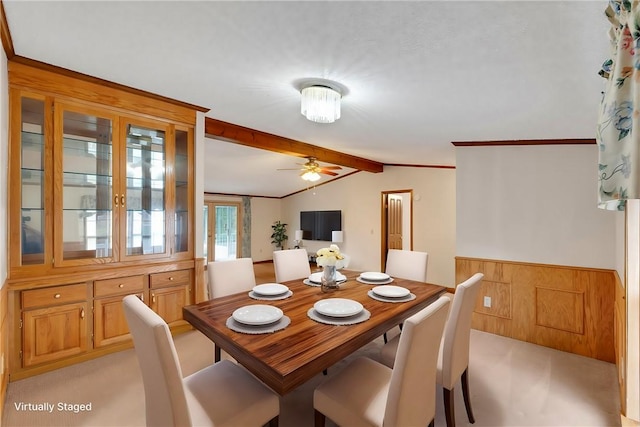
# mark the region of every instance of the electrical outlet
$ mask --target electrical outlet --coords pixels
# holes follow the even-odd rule
[[[484,296],[484,307],[489,308],[491,308],[491,297],[489,296]]]

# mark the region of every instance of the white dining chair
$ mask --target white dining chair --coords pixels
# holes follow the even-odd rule
[[[389,249],[387,253],[386,268],[384,272],[392,277],[402,278],[415,281],[426,282],[427,278],[428,254],[427,252],[414,251],[394,249]]]
[[[208,280],[208,290],[210,299],[217,298],[245,291],[248,292],[256,286],[256,281],[252,258],[239,258],[227,260],[209,262],[207,266]],[[221,349],[214,344],[214,362],[219,362],[221,359]]]
[[[240,366],[226,360],[207,367],[183,379],[176,350],[167,324],[161,317],[134,295],[124,297],[123,306],[128,325],[132,335],[135,349],[142,375],[145,397],[146,425],[150,427],[165,426],[228,426],[264,426],[267,422],[271,426],[277,426],[279,414],[279,396]]]
[[[455,427],[454,398],[454,387],[460,378],[466,411],[470,423],[474,423],[475,419],[472,411],[469,392],[468,377],[470,333],[472,316],[481,282],[484,277],[482,273],[476,273],[470,278],[458,285],[456,289],[442,340],[438,362],[437,383],[443,387],[443,397],[447,427]],[[383,363],[390,367],[394,367],[394,360],[397,360],[397,350],[400,344],[398,338],[397,336],[382,347],[380,356]]]
[[[423,282],[427,281],[428,253],[424,252],[394,249],[389,249],[387,255],[385,273],[392,277]],[[386,331],[383,335],[384,343],[388,342]],[[402,329],[402,325],[398,326]]]
[[[311,271],[308,254],[306,249],[292,249],[290,250],[278,250],[273,252],[273,260],[276,282],[280,283],[298,279],[304,279],[310,277]]]
[[[364,357],[357,358],[343,369],[316,388],[313,398],[315,414],[315,427],[323,427],[327,417],[340,426],[433,426],[435,415],[436,389],[435,382],[438,352],[438,344],[441,340],[450,302],[449,296],[442,296],[438,300],[407,319],[401,335],[395,365],[392,369],[371,359]]]

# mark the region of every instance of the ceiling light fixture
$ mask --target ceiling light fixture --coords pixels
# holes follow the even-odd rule
[[[304,172],[301,176],[302,179],[308,181],[313,182],[317,181],[322,177],[317,172],[311,170]]]
[[[308,120],[319,123],[332,123],[340,118],[341,114],[340,105],[342,96],[340,91],[325,85],[316,84],[308,86],[302,88],[301,93],[301,112]]]

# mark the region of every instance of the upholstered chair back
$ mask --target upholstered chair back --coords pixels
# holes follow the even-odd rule
[[[426,282],[427,278],[428,253],[424,252],[403,250],[393,249],[389,249],[387,254],[386,267],[385,272],[389,275],[393,277],[424,282]]]
[[[273,252],[273,259],[276,281],[279,283],[286,282],[292,280],[308,278],[311,272],[308,255],[306,249],[293,249],[289,250],[281,250]]]
[[[244,291],[249,291],[256,286],[256,281],[252,258],[239,258],[235,259],[209,262],[207,266],[209,298],[211,299],[229,295]]]
[[[145,394],[145,409],[147,426],[191,426],[191,420],[184,389],[182,374],[174,344],[167,325],[165,321],[135,295],[130,295],[125,297],[123,301],[124,311],[133,340],[143,379]]]
[[[436,390],[435,383],[439,345],[442,337],[450,303],[450,297],[444,295],[426,308],[405,320],[391,377],[386,405],[383,426],[416,426],[429,424],[435,417]]]
[[[441,364],[439,362],[438,383],[449,390],[453,388],[463,372],[467,369],[469,362],[469,355],[470,333],[472,316],[481,282],[484,277],[482,273],[477,273],[457,286],[455,292],[448,320],[445,329],[443,341],[441,348]]]

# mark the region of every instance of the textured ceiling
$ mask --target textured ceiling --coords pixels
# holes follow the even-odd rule
[[[596,73],[608,54],[606,1],[414,1],[298,2],[128,1],[23,1],[3,0],[16,54],[212,109],[206,116],[384,163],[431,165],[455,165],[455,151],[450,141],[568,138],[593,138],[603,82]],[[205,191],[280,196],[306,188],[295,172],[274,171],[300,159],[207,139]],[[298,83],[305,78],[323,78],[336,81],[348,88],[342,104],[342,118],[334,124],[314,124],[300,114]]]

